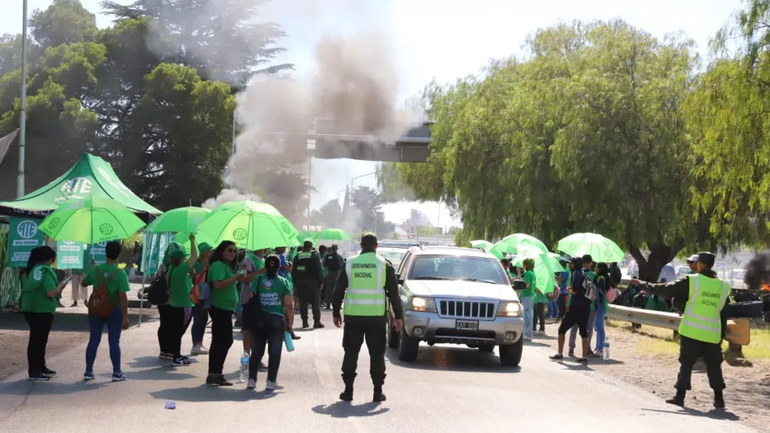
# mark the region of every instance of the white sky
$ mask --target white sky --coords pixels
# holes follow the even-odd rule
[[[715,33],[742,4],[741,0],[654,0],[638,1],[616,0],[540,0],[536,2],[521,0],[283,0],[276,3],[276,11],[269,11],[268,16],[283,26],[290,38],[281,44],[290,50],[281,60],[295,63],[299,72],[312,68],[312,48],[320,33],[347,33],[363,27],[386,27],[392,38],[395,58],[401,75],[401,99],[417,94],[434,77],[441,82],[450,82],[459,77],[475,73],[491,59],[518,53],[526,36],[538,29],[561,21],[584,20],[606,20],[618,17],[659,37],[669,33],[682,31],[696,42],[701,54],[706,55],[709,40]],[[374,172],[374,163],[348,160],[327,161],[313,160],[313,179],[319,192],[313,196],[312,205],[317,207],[334,198],[354,177]],[[395,223],[407,219],[411,208],[419,209],[442,226],[460,223],[451,218],[445,206],[439,207],[437,203],[403,203],[385,206],[385,217]],[[22,0],[0,0],[3,12],[0,16],[0,33],[17,33],[21,31],[22,13]],[[329,13],[319,13],[317,9],[297,15],[298,2],[306,7],[322,3]],[[29,0],[29,10],[48,7],[52,0]],[[377,186],[373,175],[356,179],[356,185]],[[80,0],[93,13],[99,11],[99,0]],[[110,25],[110,18],[100,14],[97,19],[100,27]]]

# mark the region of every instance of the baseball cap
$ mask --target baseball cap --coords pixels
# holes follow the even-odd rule
[[[699,255],[697,254],[690,256],[687,260],[688,263],[694,263],[698,261],[699,257]]]

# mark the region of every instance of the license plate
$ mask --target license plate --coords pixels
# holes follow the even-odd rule
[[[478,330],[479,325],[479,321],[465,320],[456,320],[456,329],[461,330]]]

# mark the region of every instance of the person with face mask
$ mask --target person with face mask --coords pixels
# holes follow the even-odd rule
[[[681,318],[678,330],[680,337],[680,369],[675,387],[677,391],[675,396],[665,402],[679,406],[684,406],[686,392],[691,389],[691,377],[693,368],[698,358],[702,357],[705,364],[710,386],[714,392],[714,407],[722,410],[725,406],[723,392],[725,385],[721,365],[723,359],[721,343],[725,335],[728,312],[726,307],[729,302],[730,285],[718,278],[712,269],[717,256],[708,252],[703,252],[698,255],[697,266],[698,274],[690,275],[671,283],[661,284],[647,283],[634,278],[630,284],[654,295],[665,296],[672,296],[678,299],[686,299],[684,312]]]

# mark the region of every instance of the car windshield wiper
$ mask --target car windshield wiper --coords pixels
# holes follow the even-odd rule
[[[453,278],[449,278],[436,276],[419,276],[421,277],[417,277],[411,278],[414,280],[454,280]]]
[[[478,282],[486,283],[491,284],[501,284],[499,283],[491,280],[487,280],[472,278],[462,278],[461,280],[465,281]]]

